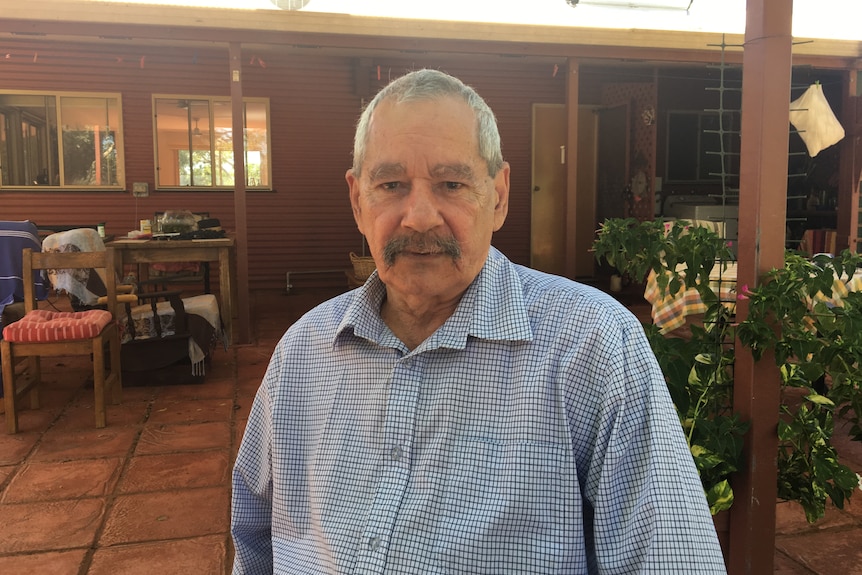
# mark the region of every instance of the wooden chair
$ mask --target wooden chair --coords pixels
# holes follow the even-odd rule
[[[81,312],[58,312],[36,308],[33,282],[25,282],[25,314],[22,319],[5,327],[1,344],[4,395],[7,429],[10,434],[18,432],[18,401],[29,392],[31,410],[39,408],[39,388],[41,381],[40,358],[73,355],[92,355],[95,402],[95,426],[100,429],[106,425],[105,397],[109,391],[114,404],[120,403],[122,391],[119,330],[111,310],[117,310],[117,303],[114,252],[111,248],[98,252],[37,252],[27,247],[23,252],[23,277],[30,278],[34,270],[59,269],[104,269],[107,292],[107,310],[94,309]],[[27,366],[18,373],[14,366],[25,358]],[[109,369],[106,373],[105,348],[109,349]]]

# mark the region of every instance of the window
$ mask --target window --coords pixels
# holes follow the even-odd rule
[[[124,176],[121,135],[121,99],[119,94],[39,93],[13,93],[0,91],[0,187],[42,187],[88,189],[115,189],[124,185]]]
[[[232,188],[235,182],[233,149],[232,106],[229,98],[156,96],[154,100],[157,165],[157,188],[191,187],[196,188]],[[248,98],[243,101],[245,151],[246,187],[266,189],[271,187],[271,174],[269,156],[269,100]]]
[[[668,115],[667,132],[667,155],[666,182],[720,182],[722,170],[722,150],[724,153],[724,172],[734,180],[738,179],[739,127],[739,114],[735,112],[725,112],[722,119],[717,112],[669,111]]]

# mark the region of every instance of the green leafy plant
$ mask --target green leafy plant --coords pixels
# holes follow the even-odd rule
[[[840,509],[856,488],[860,478],[841,462],[832,444],[835,415],[849,419],[851,437],[862,440],[862,350],[862,293],[842,293],[839,306],[832,299],[836,276],[845,283],[851,279],[862,258],[846,251],[835,258],[821,255],[809,260],[800,253],[787,252],[784,268],[772,270],[756,288],[738,287],[738,297],[750,300],[747,319],[737,325],[731,309],[710,287],[709,276],[715,266],[733,258],[728,246],[712,230],[677,221],[667,226],[662,222],[615,219],[604,222],[593,247],[596,256],[641,282],[652,269],[662,294],[675,294],[681,289],[696,289],[707,308],[700,325],[693,322],[684,333],[663,334],[652,324],[645,325],[646,334],[662,368],[713,513],[729,508],[734,500],[729,480],[741,463],[742,441],[749,425],[732,412],[734,344],[737,337],[758,362],[771,349],[779,369],[783,394],[779,426],[778,491],[780,498],[800,502],[810,522],[822,517],[828,500]]]
[[[784,268],[769,271],[760,286],[741,295],[749,299],[749,315],[736,329],[740,342],[750,348],[755,359],[760,360],[767,349],[773,349],[784,390],[779,426],[778,483],[779,497],[800,502],[810,523],[822,517],[828,500],[840,509],[858,486],[859,479],[851,469],[840,462],[832,442],[835,415],[848,418],[851,423],[850,434],[855,441],[862,439],[860,420],[862,400],[862,292],[841,293],[840,306],[832,297],[836,277],[844,283],[851,281],[862,257],[846,250],[835,258],[819,254],[810,260],[800,254],[791,252],[786,255]]]

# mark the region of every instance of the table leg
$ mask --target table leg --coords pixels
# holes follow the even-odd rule
[[[233,288],[231,274],[231,266],[230,247],[219,248],[219,293],[222,304],[222,319],[229,344],[233,342],[233,329],[232,331],[234,313]]]

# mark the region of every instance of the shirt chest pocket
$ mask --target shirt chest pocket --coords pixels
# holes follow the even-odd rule
[[[492,441],[468,438],[457,442],[448,472],[439,519],[436,555],[443,571],[478,573],[523,572],[540,573],[561,573],[571,566],[572,557],[576,553],[582,530],[574,526],[581,521],[581,505],[573,455],[566,445],[533,441]]]

